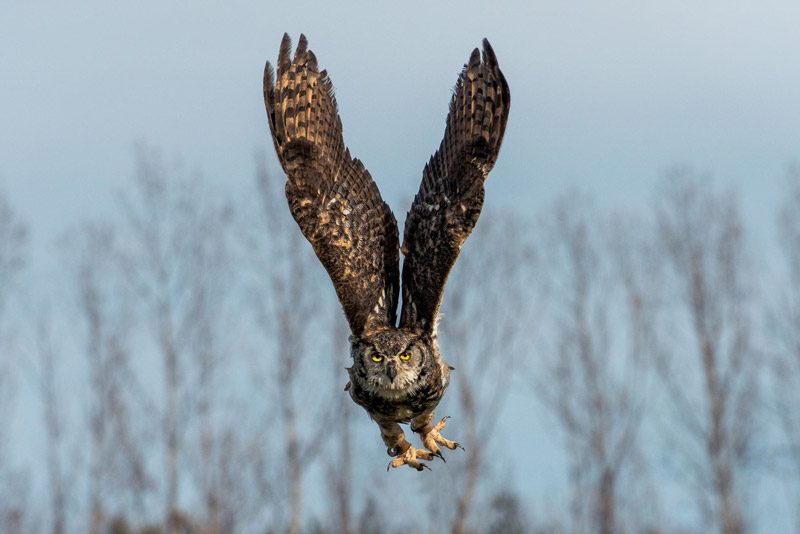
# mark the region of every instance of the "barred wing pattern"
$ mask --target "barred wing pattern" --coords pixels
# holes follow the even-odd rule
[[[292,214],[330,276],[353,333],[358,336],[377,328],[395,325],[399,283],[399,247],[397,223],[366,168],[358,159],[352,158],[344,143],[341,124],[331,82],[325,70],[319,72],[315,55],[307,47],[307,39],[301,35],[294,57],[290,61],[291,39],[285,33],[280,48],[276,78],[270,63],[266,64],[264,79],[264,96],[270,129],[280,162],[288,177],[285,191]]]
[[[489,41],[483,39],[483,57],[476,47],[459,76],[450,105],[444,137],[438,150],[425,167],[421,185],[407,216],[402,250],[405,257],[402,274],[403,300],[400,326],[435,335],[437,317],[447,277],[465,241],[478,221],[484,198],[484,181],[496,161],[506,127],[510,103],[510,91]]]

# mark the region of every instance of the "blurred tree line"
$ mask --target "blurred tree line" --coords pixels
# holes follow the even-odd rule
[[[788,527],[800,528],[800,168],[791,168],[776,221],[778,253],[756,256],[735,193],[717,188],[691,169],[675,169],[662,180],[653,203],[634,213],[600,209],[584,193],[568,192],[539,214],[484,213],[449,281],[440,336],[443,353],[457,371],[439,411],[453,417],[452,436],[466,447],[429,473],[383,470],[388,461],[375,427],[343,391],[349,357],[346,325],[328,279],[285,207],[282,176],[259,158],[252,187],[238,198],[210,186],[202,177],[169,164],[157,149],[139,146],[133,176],[119,193],[113,216],[69,227],[55,247],[58,289],[42,300],[24,275],[30,269],[27,225],[0,194],[0,532],[176,533],[449,531],[454,532],[746,532],[766,528],[783,505]],[[564,469],[557,485],[537,494],[533,480],[554,461]],[[543,454],[539,441],[553,443],[560,457]]]

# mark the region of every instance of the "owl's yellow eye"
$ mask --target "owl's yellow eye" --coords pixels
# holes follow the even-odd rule
[[[383,358],[379,355],[377,354],[373,354],[371,357],[372,361],[377,362],[381,362]]]
[[[400,359],[404,361],[406,361],[410,360],[411,356],[411,353],[409,352],[403,353],[405,354],[400,355]]]

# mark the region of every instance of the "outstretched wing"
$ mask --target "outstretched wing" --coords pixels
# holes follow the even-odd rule
[[[396,220],[367,170],[359,160],[352,158],[343,141],[342,127],[330,79],[325,71],[318,71],[316,56],[307,48],[307,39],[302,34],[294,56],[290,61],[291,39],[285,34],[281,44],[277,66],[277,80],[274,79],[272,66],[267,62],[264,77],[264,95],[270,129],[280,162],[288,177],[285,190],[292,214],[330,276],[353,333],[357,335],[381,326],[395,324],[399,282],[399,246]]]
[[[422,182],[406,220],[403,249],[405,257],[402,276],[403,302],[400,326],[435,333],[437,316],[447,277],[465,241],[476,224],[484,199],[484,181],[496,161],[506,126],[510,103],[510,91],[489,41],[483,39],[483,57],[476,47],[459,77],[452,98],[444,137],[438,150],[425,167]]]

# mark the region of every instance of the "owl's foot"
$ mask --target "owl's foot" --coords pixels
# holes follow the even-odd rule
[[[434,454],[427,450],[423,449],[417,449],[410,445],[405,452],[396,455],[387,467],[387,471],[391,468],[396,468],[403,465],[407,465],[419,471],[426,469],[431,469],[425,464],[420,462],[419,459],[428,460],[433,460]],[[389,455],[393,455],[391,451]]]
[[[425,447],[434,455],[440,457],[444,462],[444,458],[441,452],[439,445],[446,447],[451,450],[455,450],[457,448],[464,449],[459,443],[449,440],[443,437],[440,432],[446,425],[446,421],[450,416],[445,416],[440,422],[428,429],[424,429],[420,430]]]

